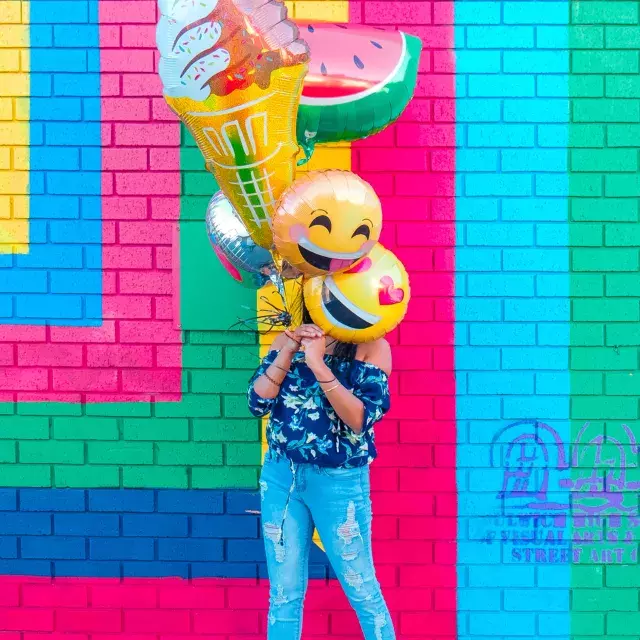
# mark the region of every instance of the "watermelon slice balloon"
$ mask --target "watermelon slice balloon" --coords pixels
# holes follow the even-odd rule
[[[298,22],[300,37],[306,41],[310,50],[309,70],[305,78],[297,119],[297,141],[306,153],[306,162],[311,156],[315,144],[357,140],[379,132],[399,117],[413,96],[416,86],[418,66],[422,45],[420,39],[402,32],[358,25],[323,23],[310,24]]]

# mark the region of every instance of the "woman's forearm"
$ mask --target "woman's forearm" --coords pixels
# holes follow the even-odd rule
[[[364,404],[350,391],[339,382],[332,371],[323,362],[316,365],[309,365],[327,398],[331,405],[342,422],[349,426],[354,433],[359,434],[362,430],[364,419]]]
[[[260,376],[254,383],[254,390],[260,398],[271,399],[277,397],[280,387],[286,376],[289,370],[295,351],[288,349],[281,349],[273,363],[267,368],[266,373]]]

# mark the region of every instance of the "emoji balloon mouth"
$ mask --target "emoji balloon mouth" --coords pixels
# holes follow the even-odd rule
[[[381,318],[360,309],[344,297],[335,284],[331,277],[327,277],[323,283],[322,296],[322,306],[326,316],[335,325],[344,329],[355,330],[360,330],[367,329],[378,323]]]
[[[336,272],[348,268],[363,255],[363,252],[347,253],[341,253],[328,251],[317,246],[311,242],[306,238],[300,238],[298,248],[303,259],[310,265],[320,270],[328,272]]]

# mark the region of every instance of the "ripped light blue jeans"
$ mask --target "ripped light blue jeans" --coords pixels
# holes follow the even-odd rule
[[[314,525],[317,529],[329,560],[359,620],[365,640],[394,640],[395,636],[391,619],[375,575],[371,547],[371,504],[368,466],[352,469],[321,468],[310,464],[295,464],[268,451],[260,479],[262,522],[270,584],[270,602],[267,640],[299,640],[301,636],[303,603],[307,587],[309,555]]]

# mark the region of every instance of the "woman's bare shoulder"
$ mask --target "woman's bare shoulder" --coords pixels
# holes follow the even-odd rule
[[[385,338],[381,338],[371,342],[358,345],[357,358],[374,365],[378,367],[390,375],[392,368],[392,354],[390,345]]]

